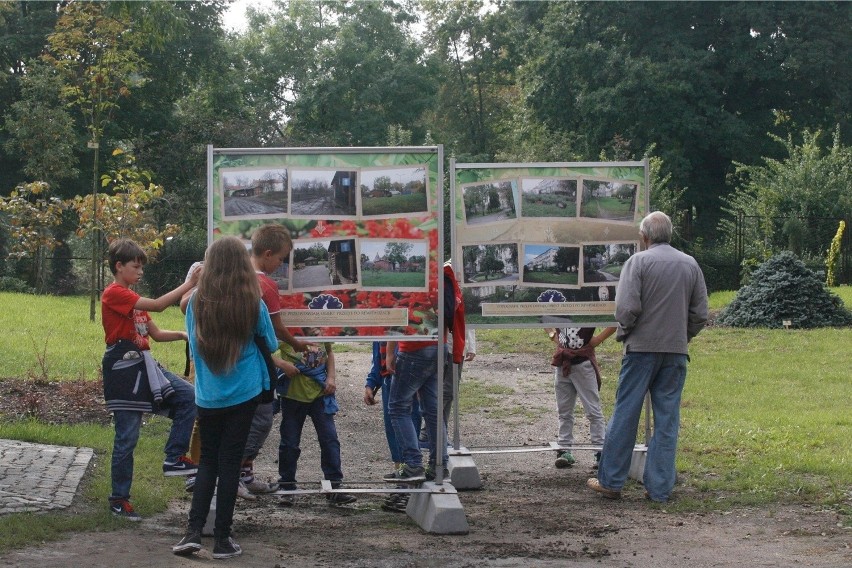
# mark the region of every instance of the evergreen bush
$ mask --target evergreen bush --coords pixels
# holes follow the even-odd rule
[[[36,291],[23,280],[13,276],[0,276],[0,292],[13,292],[33,294]]]
[[[844,307],[842,300],[825,287],[820,277],[808,268],[789,251],[785,251],[772,257],[757,268],[752,275],[750,284],[740,289],[734,299],[720,314],[717,323],[734,327],[753,327],[782,328],[784,320],[789,320],[793,328],[810,328],[852,325],[852,313]]]

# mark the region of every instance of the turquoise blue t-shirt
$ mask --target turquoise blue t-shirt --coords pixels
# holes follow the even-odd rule
[[[213,374],[199,354],[195,332],[195,319],[193,311],[194,294],[188,303],[185,321],[192,355],[196,370],[195,385],[196,404],[203,408],[224,408],[243,403],[259,395],[262,389],[269,388],[269,377],[266,365],[252,337],[248,339],[234,368],[224,375]],[[263,337],[271,352],[278,348],[277,341],[268,310],[264,303],[260,301],[260,314],[254,333]]]

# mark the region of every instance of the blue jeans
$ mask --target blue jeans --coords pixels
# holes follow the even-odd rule
[[[382,396],[383,418],[386,436],[391,455],[391,458],[394,463],[402,463],[402,453],[400,449],[392,423],[389,411],[389,402],[392,379],[392,374],[383,378],[382,388],[384,392]],[[419,432],[421,425],[421,416],[419,403],[416,397],[412,402],[411,420],[415,427],[415,430],[419,438]]]
[[[162,368],[164,374],[175,390],[174,394],[162,403],[160,413],[172,419],[172,426],[164,449],[166,462],[173,463],[187,453],[196,415],[194,386],[170,372]],[[112,491],[109,500],[129,499],[132,482],[134,463],[133,453],[138,442],[143,416],[143,412],[118,410],[113,412],[115,432],[111,465]]]
[[[686,375],[688,357],[684,354],[644,352],[629,352],[623,356],[614,410],[607,428],[598,474],[599,483],[608,489],[621,490],[628,476],[640,417],[646,392],[650,392],[654,422],[653,435],[649,441],[643,478],[643,483],[651,498],[656,501],[668,500],[676,480],[675,457],[679,427],[680,402]]]
[[[257,404],[256,398],[234,406],[214,409],[199,408],[199,429],[201,444],[201,456],[189,516],[189,529],[201,531],[205,525],[215,491],[217,502],[214,526],[214,535],[218,538],[227,538],[230,534],[239,481],[240,467],[245,446]]]
[[[433,345],[411,352],[399,352],[391,385],[389,401],[389,413],[404,464],[415,467],[422,467],[422,455],[420,450],[417,432],[411,420],[412,404],[415,396],[419,395],[421,413],[425,419],[429,441],[429,464],[436,463],[436,448],[441,446],[443,454],[443,464],[447,463],[447,445],[446,432],[440,446],[436,444],[438,412],[437,407],[437,392],[439,377],[437,370],[437,346]]]
[[[322,395],[311,402],[307,403],[285,398],[281,398],[281,414],[279,456],[279,482],[285,489],[295,489],[297,463],[301,452],[300,443],[305,418],[310,417],[316,431],[321,453],[321,469],[324,475],[324,479],[332,481],[332,486],[337,487],[343,478],[341,460],[340,445],[333,414],[326,414]]]

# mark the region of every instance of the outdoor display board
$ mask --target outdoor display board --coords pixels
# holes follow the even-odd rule
[[[330,338],[364,341],[406,335],[408,339],[435,340],[437,336],[442,237],[438,222],[442,207],[443,147],[219,149],[208,147],[208,242],[225,235],[241,237],[249,248],[252,233],[263,224],[276,223],[288,228],[295,244],[289,258],[272,277],[278,284],[283,309],[282,316],[287,326],[319,328],[317,339]]]
[[[649,211],[647,162],[582,163],[459,164],[451,160],[450,169],[453,266],[463,291],[467,323],[475,327],[538,327],[570,322],[612,322],[615,294],[621,267],[627,258],[639,250],[638,223]]]

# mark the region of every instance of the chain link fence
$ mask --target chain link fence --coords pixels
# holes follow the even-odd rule
[[[847,224],[840,243],[840,251],[835,268],[835,280],[838,285],[852,285],[852,232],[849,219],[799,216],[773,218],[769,220],[740,211],[735,218],[731,246],[692,250],[702,267],[710,290],[735,290],[745,283],[748,273],[763,261],[763,251],[779,252],[783,250],[791,250],[811,270],[818,274],[824,281],[827,271],[826,266],[828,251],[842,219]],[[767,222],[772,226],[763,227]]]

